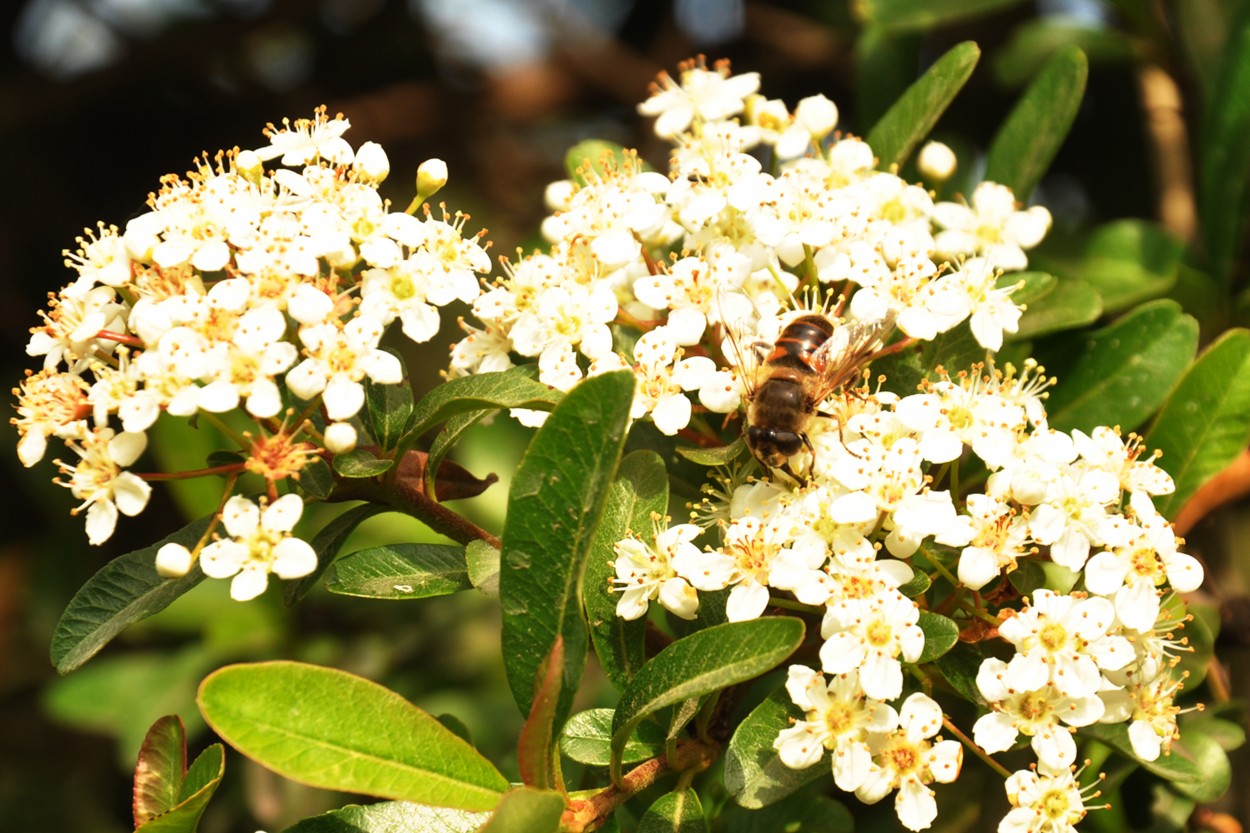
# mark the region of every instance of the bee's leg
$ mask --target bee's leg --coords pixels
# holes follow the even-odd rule
[[[802,440],[804,445],[811,455],[814,461],[816,454],[814,447],[806,433],[802,433],[799,435]]]

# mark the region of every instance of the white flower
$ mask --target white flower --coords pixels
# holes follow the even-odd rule
[[[951,783],[958,777],[962,762],[962,747],[958,741],[950,740],[929,741],[942,727],[942,713],[939,705],[925,694],[915,692],[906,699],[888,734],[873,738],[871,745],[873,753],[872,764],[864,779],[855,790],[856,796],[865,803],[875,803],[894,790],[899,790],[895,800],[895,810],[901,823],[910,830],[919,831],[929,827],[938,814],[933,791],[926,785],[933,782]]]
[[[684,620],[694,618],[698,605],[697,592],[674,571],[673,561],[683,554],[697,553],[698,549],[692,542],[701,532],[700,528],[691,524],[682,524],[664,529],[659,518],[653,518],[655,528],[651,546],[633,537],[621,540],[613,546],[618,558],[614,561],[615,574],[613,590],[622,594],[617,604],[617,614],[627,620],[638,619],[646,613],[650,601],[656,599],[668,610]]]
[[[686,392],[713,386],[718,381],[714,361],[704,356],[680,358],[680,349],[666,325],[647,332],[636,342],[634,350],[636,362],[634,371],[638,381],[631,411],[631,419],[638,419],[649,413],[658,430],[671,437],[688,425],[693,408]],[[603,372],[612,367],[598,364],[591,373]]]
[[[744,100],[758,89],[760,78],[757,72],[731,76],[727,65],[721,64],[711,71],[703,66],[690,66],[683,69],[677,83],[666,73],[661,74],[650,98],[638,105],[638,113],[649,116],[656,116],[655,133],[662,138],[671,138],[686,130],[697,117],[702,121],[718,121],[743,112]]]
[[[1104,426],[1098,426],[1088,435],[1078,430],[1072,430],[1073,442],[1082,460],[1092,466],[1116,475],[1123,489],[1131,493],[1144,492],[1152,495],[1173,493],[1175,485],[1169,474],[1155,465],[1158,453],[1143,461],[1138,459],[1142,453],[1141,436],[1130,434],[1126,442],[1114,429]]]
[[[835,782],[841,789],[851,791],[860,783],[870,767],[871,754],[867,741],[871,733],[885,733],[893,728],[894,711],[884,703],[867,697],[860,686],[857,671],[833,676],[827,683],[823,674],[801,665],[791,665],[785,687],[793,702],[805,711],[805,718],[780,732],[773,745],[782,763],[793,769],[803,769],[816,764],[827,750],[833,752],[832,767]]]
[[[1085,796],[1077,783],[1076,774],[1067,766],[1052,766],[1040,763],[1036,770],[1018,770],[1008,777],[1005,783],[1007,797],[1013,807],[998,825],[998,833],[1077,833],[1076,825],[1084,818],[1090,808],[1085,803]]]
[[[222,510],[221,521],[230,538],[217,540],[204,547],[200,556],[201,569],[210,578],[231,578],[231,597],[238,601],[247,601],[260,595],[266,588],[270,572],[284,579],[300,578],[311,573],[317,566],[316,553],[308,543],[290,534],[303,512],[303,501],[298,495],[288,494],[268,505],[262,500],[260,506],[241,495],[230,498]]]
[[[997,288],[998,271],[988,258],[974,257],[963,262],[959,269],[939,277],[932,285],[933,294],[927,301],[928,309],[940,319],[939,330],[945,332],[969,318],[972,332],[978,343],[987,350],[998,350],[1003,346],[1003,332],[1016,333],[1022,310],[1010,298],[1016,287]]]
[[[1078,595],[1062,595],[1043,588],[1034,592],[1031,605],[1001,623],[998,634],[1017,649],[1007,667],[1004,679],[1009,688],[1022,691],[1037,690],[1050,683],[1062,694],[1078,698],[1095,694],[1102,684],[1102,671],[1116,671],[1134,659],[1133,645],[1124,637],[1111,632],[1115,624],[1115,611],[1107,600],[1097,597],[1084,598]]]
[[[914,603],[894,589],[888,589],[862,600],[845,599],[830,604],[823,619],[821,632],[826,641],[819,652],[823,669],[826,673],[839,674],[855,669],[859,670],[861,684],[867,696],[882,700],[892,700],[901,694],[903,680],[900,660],[913,663],[920,655],[924,646],[924,634],[918,625],[919,611]]]
[[[89,543],[97,546],[112,536],[119,513],[129,516],[136,516],[146,507],[151,491],[150,486],[136,475],[122,470],[136,461],[146,447],[146,436],[141,433],[115,433],[109,428],[98,428],[79,442],[67,441],[67,445],[81,458],[73,468],[60,461],[56,461],[62,473],[69,475],[69,481],[56,481],[69,488],[74,497],[83,502],[74,511],[74,515],[86,509],[86,527]]]
[[[936,249],[952,260],[963,255],[982,255],[993,267],[1007,271],[1026,269],[1027,258],[1023,250],[1031,248],[1041,241],[1050,227],[1051,217],[1048,211],[1040,205],[1018,212],[1013,192],[1008,187],[988,181],[980,183],[972,194],[971,206],[947,201],[934,206],[933,219],[943,230],[935,238]]]
[[[958,568],[958,576],[961,583],[974,590],[979,590],[1004,571],[1010,572],[1016,568],[1018,558],[1029,554],[1028,519],[1009,504],[984,494],[974,493],[967,496],[966,506],[972,535],[961,552]],[[939,543],[952,543],[939,537]]]
[[[1176,677],[1166,670],[1151,679],[1139,682],[1132,682],[1123,689],[1105,691],[1100,693],[1106,704],[1106,711],[1101,721],[1105,723],[1129,722],[1128,736],[1135,755],[1143,761],[1154,761],[1162,754],[1168,753],[1173,742],[1179,740],[1180,735],[1176,720],[1181,709],[1173,702],[1182,688],[1187,672]]]
[[[335,421],[347,420],[356,414],[364,404],[364,391],[361,382],[365,376],[380,384],[398,384],[402,379],[402,367],[395,356],[377,347],[384,327],[374,319],[362,315],[354,318],[344,325],[335,320],[323,324],[301,329],[300,336],[310,356],[286,374],[286,384],[299,398],[308,399],[321,394],[328,418]]]
[[[763,612],[769,600],[768,577],[772,563],[784,543],[784,538],[776,527],[751,515],[736,520],[726,528],[724,542],[719,550],[707,552],[688,550],[674,558],[674,569],[698,590],[713,591],[733,587],[726,602],[726,615],[729,621],[741,621],[758,618]]]
[[[351,146],[341,136],[350,126],[349,120],[339,115],[331,119],[327,117],[325,109],[321,108],[315,114],[313,119],[298,119],[293,123],[283,118],[282,129],[271,125],[265,130],[270,140],[269,146],[256,150],[256,156],[265,161],[280,157],[280,164],[291,167],[305,165],[319,158],[323,158],[335,164],[350,164],[354,156]]]

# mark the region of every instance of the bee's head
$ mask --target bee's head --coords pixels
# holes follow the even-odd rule
[[[779,468],[785,465],[791,457],[799,452],[804,446],[804,438],[796,432],[752,425],[746,430],[746,444],[757,458],[771,468]]]

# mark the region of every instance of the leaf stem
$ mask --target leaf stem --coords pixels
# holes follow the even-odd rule
[[[467,544],[480,539],[498,550],[502,544],[498,537],[474,524],[466,518],[427,496],[419,489],[402,480],[391,483],[378,483],[371,480],[358,480],[351,483],[338,486],[328,500],[335,502],[349,500],[366,500],[390,506],[399,511],[414,517],[458,543]]]
[[[245,470],[246,463],[240,462],[193,470],[177,472],[158,472],[136,473],[137,476],[146,481],[162,481],[186,479],[215,475],[230,474],[238,474]]]

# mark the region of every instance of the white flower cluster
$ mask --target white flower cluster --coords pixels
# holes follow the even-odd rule
[[[759,77],[697,63],[684,66],[678,80],[663,75],[640,112],[657,117],[655,131],[675,146],[668,176],[645,170],[633,157],[549,188],[548,250],[519,258],[473,305],[479,322],[453,351],[452,373],[505,369],[518,357],[536,359],[542,381],[566,390],[586,375],[631,366],[638,377],[633,417],[649,415],[661,433],[716,437],[703,412],[761,414],[759,386],[789,360],[789,378],[816,391],[818,418],[796,403],[769,406],[806,417],[783,466],[761,481],[737,470],[688,523],[656,526],[617,543],[615,567],[620,617],[642,618],[653,600],[678,617],[694,618],[703,592],[727,591],[726,617],[733,622],[759,617],[781,594],[823,613],[821,670],[792,666],[787,691],[807,716],[780,734],[775,745],[787,766],[810,767],[831,749],[836,784],[871,803],[896,790],[895,807],[905,827],[926,829],[938,813],[929,784],[955,780],[962,760],[959,743],[935,737],[944,720],[938,703],[908,687],[905,672],[925,651],[919,607],[904,591],[918,578],[911,562],[917,553],[953,595],[947,606],[965,627],[984,619],[981,639],[1004,658],[986,660],[977,681],[992,711],[975,724],[975,739],[985,753],[1007,750],[1021,733],[1032,739],[1038,770],[1019,773],[1007,784],[1014,808],[1003,830],[1027,829],[1050,811],[1030,804],[1068,789],[1064,825],[1083,817],[1087,806],[1072,777],[1075,726],[1128,720],[1136,754],[1152,760],[1176,737],[1176,614],[1165,605],[1171,591],[1195,590],[1203,574],[1150,502],[1174,486],[1134,439],[1109,428],[1064,433],[1048,426],[1043,399],[1050,383],[1036,366],[943,373],[908,395],[859,385],[858,367],[842,368],[839,384],[820,387],[835,371],[839,353],[786,328],[801,314],[823,317],[844,353],[857,328],[878,332],[877,349],[898,329],[895,347],[931,339],[963,323],[986,351],[997,350],[1022,314],[1002,273],[1021,269],[1051,223],[1045,208],[1019,209],[1009,188],[983,182],[966,203],[936,203],[924,189],[877,168],[872,149],[858,138],[835,135],[837,107],[819,95],[790,109],[756,94]],[[1072,572],[1076,592],[1037,591],[1024,604],[1004,578],[1023,559],[1048,559]],[[974,493],[961,493],[953,474],[975,457],[989,474]]]
[[[78,276],[54,298],[41,326],[33,329],[27,352],[45,363],[16,390],[20,459],[29,467],[44,457],[49,437],[60,438],[79,459],[59,464],[71,493],[82,502],[89,541],[97,545],[112,536],[118,514],[135,515],[146,506],[150,490],[144,479],[126,469],[142,454],[148,430],[161,413],[207,419],[241,408],[257,425],[246,467],[269,480],[270,504],[263,517],[299,518],[300,497],[277,497],[275,484],[294,474],[325,446],[338,453],[355,446],[356,432],[349,422],[364,405],[363,379],[385,384],[400,383],[403,369],[395,356],[379,348],[380,338],[395,319],[414,342],[429,341],[441,326],[439,308],[457,300],[471,303],[482,291],[476,274],[490,271],[490,260],[478,237],[463,236],[464,215],[438,217],[393,211],[377,190],[390,168],[384,150],[371,141],[354,150],[342,137],[350,123],[321,109],[312,117],[267,128],[268,146],[201,157],[186,178],[168,175],[148,201],[149,210],[120,229],[102,224],[80,240],[66,262]],[[268,547],[252,547],[252,568],[258,559],[286,578],[297,570]],[[306,416],[320,407],[328,423],[324,438],[305,419],[285,420],[295,406]],[[163,569],[175,571],[183,557],[168,552]],[[236,528],[252,516],[235,505]],[[297,558],[304,575],[316,564]]]

